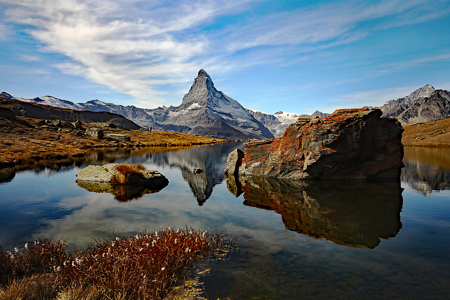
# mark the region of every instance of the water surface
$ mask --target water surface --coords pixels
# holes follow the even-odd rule
[[[141,163],[148,169],[156,169],[168,178],[169,184],[160,191],[142,195],[135,200],[124,201],[111,194],[91,192],[77,185],[75,174],[84,165],[48,168],[5,175],[0,186],[0,245],[9,249],[31,241],[40,235],[68,240],[72,249],[83,249],[95,239],[109,238],[114,234],[127,235],[140,230],[189,226],[214,232],[220,231],[232,236],[239,246],[239,251],[231,256],[229,260],[211,263],[211,272],[203,278],[207,294],[212,299],[336,299],[447,299],[450,292],[450,158],[448,149],[406,148],[401,183],[329,182],[297,182],[261,179],[249,179],[243,182],[227,181],[223,174],[227,154],[242,144],[228,143],[179,151],[156,153],[145,151],[126,151],[94,154],[89,158],[92,163],[121,162]],[[199,174],[194,174],[195,167],[204,170]]]

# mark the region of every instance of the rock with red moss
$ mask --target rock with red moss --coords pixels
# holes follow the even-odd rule
[[[403,148],[401,141],[402,127],[396,119],[390,118],[381,118],[382,112],[378,109],[341,109],[326,117],[319,119],[300,118],[297,122],[287,127],[283,136],[279,138],[264,140],[245,144],[244,158],[239,169],[239,175],[252,175],[283,178],[300,179],[398,179],[402,168]]]

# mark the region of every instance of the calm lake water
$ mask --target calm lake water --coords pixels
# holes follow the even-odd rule
[[[209,298],[214,299],[325,299],[449,299],[450,289],[450,149],[405,148],[404,167],[400,183],[322,182],[307,183],[256,179],[242,182],[245,191],[241,194],[233,180],[226,181],[223,174],[228,153],[242,145],[237,142],[178,151],[155,153],[143,151],[99,153],[90,156],[89,161],[98,163],[115,162],[141,163],[148,169],[157,169],[168,178],[169,184],[161,190],[139,196],[137,191],[128,191],[136,199],[120,202],[121,197],[106,193],[91,192],[77,184],[75,174],[84,165],[60,167],[58,171],[48,168],[5,175],[0,187],[0,245],[7,249],[25,244],[40,236],[66,239],[72,249],[83,249],[95,239],[109,238],[115,234],[126,235],[148,229],[188,227],[222,232],[233,237],[240,249],[227,260],[212,262],[210,273],[202,278]],[[205,171],[197,175],[192,172],[195,167]]]

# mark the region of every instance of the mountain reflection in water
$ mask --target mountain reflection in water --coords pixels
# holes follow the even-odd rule
[[[446,189],[450,189],[450,152],[448,148],[436,148],[414,147],[405,147],[404,152],[404,157],[403,161],[405,166],[402,170],[401,180],[424,195],[428,195],[433,191],[437,191]]]
[[[361,248],[375,248],[380,242],[379,238],[388,239],[396,236],[401,227],[400,214],[402,207],[402,189],[399,182],[370,183],[358,181],[354,182],[314,181],[294,181],[257,177],[240,178],[245,201],[243,205],[274,211],[280,214],[286,229],[307,235],[313,238],[324,238],[338,244]],[[237,188],[233,188],[232,178],[228,179],[228,187],[233,194]]]
[[[242,148],[242,142],[234,142],[230,143],[225,143],[201,147],[178,151],[152,154],[148,161],[159,166],[166,166],[180,168],[183,178],[187,181],[199,205],[203,205],[206,200],[211,196],[214,186],[221,183],[225,179],[224,175],[224,171],[228,154],[237,148]],[[193,169],[202,169],[201,173],[195,174]]]

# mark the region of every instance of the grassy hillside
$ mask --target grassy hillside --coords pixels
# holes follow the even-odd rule
[[[37,162],[45,160],[52,160],[73,159],[82,157],[90,151],[100,148],[103,149],[114,148],[127,149],[141,149],[147,147],[161,148],[165,150],[170,149],[217,143],[223,141],[209,138],[201,137],[178,133],[168,132],[154,132],[124,129],[108,128],[102,128],[105,134],[113,133],[118,134],[125,134],[130,136],[131,142],[114,141],[103,139],[99,139],[84,134],[85,130],[94,125],[88,124],[83,124],[83,129],[76,129],[68,122],[62,122],[61,126],[57,127],[49,126],[40,126],[37,119],[33,119],[22,117],[18,117],[12,120],[0,117],[0,168],[17,165],[32,167]]]
[[[403,145],[408,146],[416,146],[439,147],[450,147],[450,118],[446,118],[435,121],[407,126],[404,127],[404,131],[402,137],[402,141]]]

